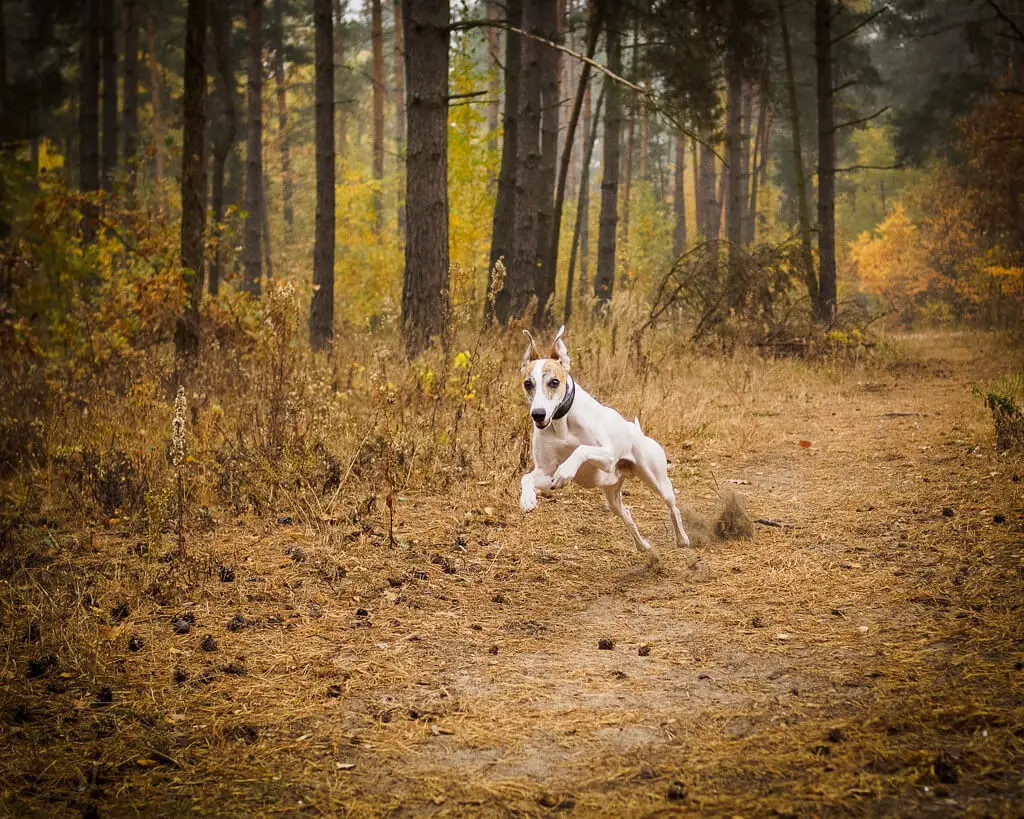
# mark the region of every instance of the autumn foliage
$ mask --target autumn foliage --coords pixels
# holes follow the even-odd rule
[[[935,162],[891,210],[875,230],[862,233],[851,245],[851,256],[861,290],[878,298],[904,325],[920,319],[932,322],[967,322],[990,327],[1017,327],[1024,316],[1024,137],[1024,98],[1008,89],[996,90],[960,122],[960,162]]]

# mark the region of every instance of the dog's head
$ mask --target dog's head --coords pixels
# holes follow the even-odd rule
[[[557,409],[565,398],[570,379],[569,374],[571,362],[563,337],[565,329],[564,324],[559,330],[546,357],[542,356],[531,334],[524,330],[529,339],[529,343],[524,354],[521,371],[524,393],[530,406],[530,414],[537,429],[544,429],[550,424]]]

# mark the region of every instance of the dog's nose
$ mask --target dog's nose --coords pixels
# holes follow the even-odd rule
[[[544,421],[546,413],[543,409],[536,409],[531,411],[531,416],[535,423],[541,423]]]

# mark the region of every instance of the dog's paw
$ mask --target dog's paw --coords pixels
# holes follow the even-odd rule
[[[528,493],[524,492],[521,496],[520,503],[521,508],[524,513],[529,513],[536,509],[538,504],[537,497],[535,492]]]
[[[551,489],[556,490],[566,485],[572,481],[574,476],[568,474],[560,467],[559,467],[552,478],[551,483]]]

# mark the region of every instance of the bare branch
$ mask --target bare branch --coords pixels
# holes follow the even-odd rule
[[[897,164],[885,166],[865,164],[858,164],[833,169],[835,173],[840,173],[857,171],[862,170],[901,170],[904,166],[901,164]]]
[[[863,124],[877,118],[887,111],[891,107],[887,105],[867,116],[851,120],[834,125],[831,130],[834,132],[845,128]]]
[[[883,7],[863,19],[846,32],[830,40],[830,45],[835,45],[847,38],[863,27],[867,25],[889,9],[885,5]]]
[[[832,89],[833,96],[849,87],[859,84],[861,82],[857,79],[852,79],[847,81]]]
[[[1013,32],[1014,38],[1024,44],[1024,32],[1008,14],[993,0],[985,0],[986,3],[1009,28]]]
[[[715,157],[724,162],[724,158],[718,152],[713,145],[707,143],[666,110],[657,94],[653,90],[635,84],[609,70],[606,66],[591,58],[564,45],[514,26],[509,25],[506,21],[496,20],[467,20],[454,23],[449,27],[449,31],[466,30],[483,27],[497,28],[531,39],[555,49],[583,63],[587,64],[613,81],[621,84],[648,100],[648,104],[656,111],[676,130],[712,151]]]

